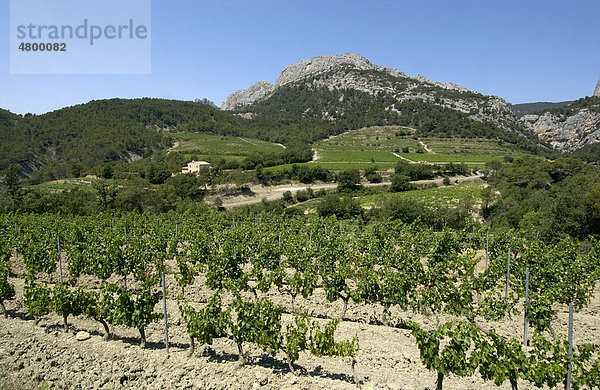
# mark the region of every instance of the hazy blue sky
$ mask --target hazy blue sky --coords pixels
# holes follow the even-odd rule
[[[152,0],[152,62],[150,75],[10,75],[9,0],[0,0],[0,107],[19,113],[31,112],[39,113],[95,99],[118,97],[156,97],[188,100],[205,97],[219,104],[233,91],[247,87],[259,80],[274,81],[285,66],[305,58],[326,54],[359,53],[377,64],[396,68],[410,75],[422,74],[429,79],[456,83],[485,94],[497,95],[513,103],[540,101],[563,101],[591,95],[600,75],[600,0],[530,1],[526,0],[358,1],[253,1]]]

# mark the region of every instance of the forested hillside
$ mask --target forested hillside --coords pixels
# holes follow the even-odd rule
[[[201,132],[257,138],[287,144],[305,144],[356,128],[386,125],[403,125],[417,128],[418,136],[435,135],[451,137],[480,137],[500,140],[537,154],[545,152],[534,136],[524,136],[505,130],[490,122],[475,120],[468,114],[428,100],[414,99],[399,101],[393,95],[383,92],[372,94],[354,89],[329,89],[325,87],[313,87],[310,82],[292,84],[279,88],[267,99],[256,103],[242,112],[221,111],[209,105],[196,102],[146,98],[129,100],[125,99],[100,100],[65,108],[41,115],[16,115],[4,110],[0,112],[0,138],[1,142],[0,171],[12,164],[20,164],[22,174],[28,175],[40,168],[69,170],[68,165],[75,162],[85,169],[107,162],[122,160],[129,161],[150,155],[157,149],[169,146],[163,136],[164,132]],[[441,94],[439,99],[459,95],[464,99],[479,99],[478,94],[432,88]]]
[[[13,119],[9,121],[3,120],[0,124],[0,138],[2,142],[0,158],[0,170],[11,164],[21,164],[23,173],[29,173],[37,168],[62,164],[78,160],[85,167],[108,161],[114,161],[120,159],[133,159],[164,144],[163,138],[155,129],[146,127],[139,119],[142,114],[138,109],[127,112],[127,108],[117,100],[96,102],[70,107],[41,115],[8,116]]]
[[[0,170],[12,164],[20,164],[22,173],[27,174],[38,168],[62,165],[77,161],[85,168],[106,162],[121,160],[133,160],[149,154],[158,148],[167,146],[165,139],[162,135],[163,131],[178,128],[182,131],[213,131],[227,133],[229,126],[238,130],[243,119],[220,111],[208,105],[199,103],[169,100],[144,98],[131,100],[120,99],[100,100],[65,108],[41,115],[31,115],[19,116],[4,110],[0,111]]]
[[[451,137],[479,137],[502,140],[532,152],[540,152],[538,139],[534,135],[524,136],[500,128],[492,123],[471,119],[468,114],[421,99],[413,99],[400,102],[391,95],[383,92],[375,95],[353,89],[329,89],[324,87],[312,88],[304,84],[295,84],[278,88],[268,99],[255,103],[245,111],[253,113],[253,127],[268,129],[277,126],[281,129],[278,137],[279,141],[284,142],[295,136],[298,141],[314,141],[352,129],[370,126],[395,125],[411,126],[418,130],[418,136],[436,135]],[[260,137],[265,135],[262,131],[252,135]],[[447,94],[461,94],[457,92],[443,90]]]
[[[489,177],[489,183],[502,194],[492,206],[484,208],[484,213],[494,224],[525,229],[537,229],[541,237],[551,240],[563,234],[584,239],[590,235],[597,235],[600,231],[600,215],[598,211],[600,196],[600,181],[599,170],[594,166],[571,159],[562,159],[552,162],[537,162],[533,160],[518,160],[511,164],[504,165]],[[494,197],[491,192],[488,202]]]

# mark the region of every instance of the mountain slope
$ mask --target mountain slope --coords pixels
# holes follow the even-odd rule
[[[339,56],[323,56],[301,61],[284,69],[274,85],[261,81],[248,90],[240,90],[230,96],[223,108],[235,108],[231,112],[252,120],[251,128],[257,126],[262,129],[279,128],[277,142],[291,141],[308,142],[328,137],[348,130],[371,126],[394,125],[412,126],[418,130],[418,135],[437,135],[449,137],[480,137],[513,143],[530,152],[541,153],[544,148],[533,134],[523,129],[508,104],[498,97],[485,96],[453,84],[431,82],[422,77],[409,77],[397,70],[375,65],[363,57],[355,54],[346,54]]]
[[[291,85],[304,85],[310,89],[326,88],[330,90],[356,90],[375,96],[383,95],[394,100],[385,109],[396,111],[395,105],[412,100],[419,100],[466,114],[472,119],[481,122],[489,122],[508,131],[519,132],[521,129],[508,103],[497,97],[485,96],[454,84],[434,82],[426,79],[422,76],[410,77],[395,69],[375,65],[361,55],[349,53],[337,56],[323,56],[307,59],[286,67],[273,85],[264,82],[260,83],[260,93],[256,93],[258,84],[247,90],[240,90],[231,95],[223,106],[224,109],[251,112],[250,105],[267,100],[279,90]]]

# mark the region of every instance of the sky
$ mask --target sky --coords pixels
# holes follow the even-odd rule
[[[376,64],[395,68],[411,76],[422,75],[432,80],[455,83],[487,95],[497,95],[512,103],[571,100],[591,95],[600,77],[600,0],[461,0],[335,1],[291,0],[265,1],[151,0],[151,59],[149,74],[11,74],[10,21],[10,0],[0,0],[0,107],[18,113],[41,113],[96,99],[150,97],[187,100],[206,97],[219,105],[234,91],[247,87],[260,80],[274,81],[285,67],[302,59],[327,54],[359,53]]]

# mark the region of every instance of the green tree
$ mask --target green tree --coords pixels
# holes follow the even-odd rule
[[[79,177],[82,175],[83,171],[84,168],[82,163],[78,161],[75,161],[70,164],[70,175],[73,177]]]
[[[413,185],[410,182],[410,177],[407,176],[402,174],[394,174],[391,179],[391,183],[390,190],[392,192],[400,192],[407,191],[413,189]]]
[[[329,194],[323,198],[317,206],[317,211],[320,216],[327,216],[336,215],[338,218],[345,219],[355,216],[361,215],[362,209],[359,203],[350,196],[341,197],[336,194]]]
[[[102,168],[101,177],[105,179],[110,179],[113,177],[114,171],[113,166],[114,165],[106,163],[108,164],[104,164]]]
[[[3,173],[4,175],[3,183],[7,186],[7,190],[11,198],[15,201],[19,199],[22,185],[19,175],[20,165],[14,164],[6,168]]]
[[[360,186],[360,175],[357,169],[349,169],[348,170],[344,170],[340,172],[337,176],[338,188],[339,191],[350,191],[358,189]]]

